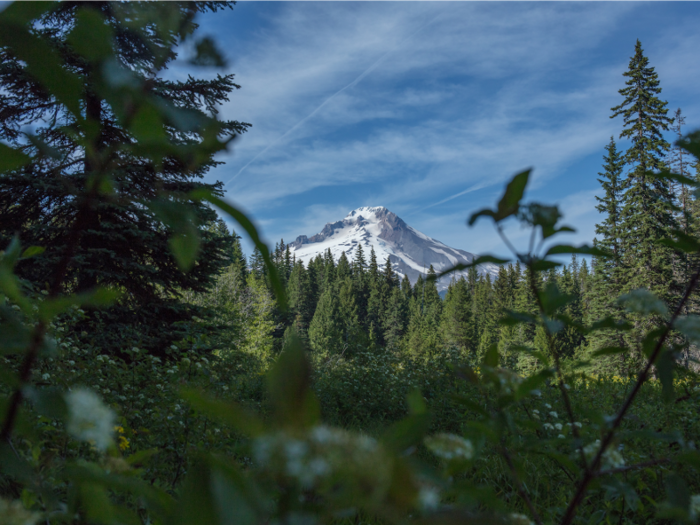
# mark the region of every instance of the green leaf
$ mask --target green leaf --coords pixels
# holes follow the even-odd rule
[[[664,317],[668,315],[668,309],[664,302],[657,298],[653,293],[646,289],[638,289],[620,297],[617,302],[625,306],[627,311],[643,315],[649,315],[656,314]]]
[[[27,71],[41,84],[80,121],[82,120],[80,100],[83,86],[81,80],[74,74],[63,67],[63,61],[58,53],[44,40],[29,32],[26,22],[26,15],[29,11],[17,15],[0,17],[0,45],[7,47],[21,60],[26,64]],[[42,13],[53,7],[44,5],[41,9],[37,7],[33,14]],[[21,23],[16,23],[20,20],[25,20]]]
[[[698,159],[700,159],[700,131],[694,131],[682,139],[677,142],[677,145],[686,151],[692,154]]]
[[[491,263],[500,265],[508,262],[508,260],[499,258],[489,255],[485,255],[474,258],[469,264],[458,264],[434,276],[427,276],[427,282],[434,281],[444,276],[457,271],[460,271],[484,264]]]
[[[168,242],[171,250],[181,271],[187,272],[193,268],[200,249],[201,243],[200,236],[194,231],[189,233],[178,233],[171,236]]]
[[[606,330],[611,330],[628,331],[632,329],[632,325],[626,321],[621,321],[614,318],[614,317],[609,316],[602,319],[597,320],[588,327],[588,332],[590,333],[595,331]]]
[[[184,389],[181,393],[182,397],[194,408],[199,411],[216,420],[229,425],[235,429],[248,436],[255,436],[261,434],[264,430],[264,426],[257,416],[247,411],[237,404],[232,402],[226,402],[209,398],[205,396],[202,392],[192,389]]]
[[[468,225],[472,226],[480,216],[491,216],[495,222],[499,222],[506,218],[516,214],[518,211],[526,186],[528,182],[531,168],[514,176],[508,184],[504,194],[498,203],[496,211],[485,209],[471,215],[468,221]]]
[[[420,443],[430,428],[431,416],[428,412],[425,413],[412,415],[400,421],[393,424],[386,429],[380,438],[382,443],[389,449],[402,453],[408,449]]]
[[[546,285],[545,290],[539,290],[538,294],[542,303],[544,313],[550,316],[554,315],[558,309],[562,308],[574,300],[576,296],[561,293],[557,285],[551,282]]]
[[[293,332],[286,342],[285,347],[268,374],[267,381],[268,392],[274,409],[276,422],[283,426],[302,428],[312,427],[319,419],[319,407],[318,402],[311,388],[311,365],[301,341]]]
[[[29,259],[36,256],[40,255],[44,253],[45,249],[44,247],[36,246],[32,246],[25,249],[22,253],[20,260],[25,259]]]
[[[48,388],[26,387],[22,392],[33,405],[35,410],[40,414],[49,418],[60,419],[62,420],[66,418],[68,410],[63,394],[58,388]]]
[[[261,253],[270,282],[277,299],[280,310],[286,311],[287,307],[287,300],[284,286],[278,274],[277,269],[272,261],[268,247],[261,239],[256,228],[249,218],[242,212],[232,205],[205,189],[199,189],[189,193],[192,199],[205,201],[209,202],[229,215],[241,226]]]
[[[624,347],[611,346],[607,346],[595,351],[592,355],[592,357],[596,357],[610,355],[617,355],[629,352],[629,349]]]
[[[658,172],[649,171],[645,172],[646,176],[652,179],[654,179],[670,181],[692,187],[697,187],[699,182],[694,179],[690,178],[677,173],[674,173],[668,170],[664,169]]]
[[[700,316],[692,314],[690,315],[678,317],[674,322],[674,328],[680,332],[693,344],[700,344]]]
[[[120,298],[121,292],[118,290],[100,287],[94,290],[78,294],[50,298],[45,300],[39,304],[39,317],[45,321],[49,322],[58,315],[63,313],[75,306],[80,306],[96,308],[101,308],[110,306]]]
[[[498,347],[496,344],[492,344],[487,350],[484,355],[483,362],[482,361],[483,366],[494,368],[498,367],[500,360],[498,351]]]
[[[690,492],[684,479],[675,473],[669,473],[664,477],[664,481],[666,488],[667,502],[673,507],[686,510],[690,508]]]
[[[566,254],[583,254],[592,255],[598,257],[610,257],[611,253],[596,247],[592,247],[586,244],[577,247],[570,245],[561,244],[559,245],[555,245],[549,248],[545,254],[545,258],[551,255]]]
[[[216,458],[199,458],[190,468],[181,492],[181,496],[175,509],[167,523],[171,525],[253,525],[262,523],[268,501],[264,500],[260,492],[254,484],[237,469]]]
[[[674,230],[671,232],[675,238],[664,238],[657,241],[658,244],[671,247],[673,249],[687,253],[696,253],[700,251],[700,243],[694,236],[686,234],[685,232],[678,230]]]
[[[675,364],[675,360],[672,353],[666,350],[662,352],[655,363],[662,386],[662,392],[664,401],[668,403],[675,400],[673,380],[673,373]]]
[[[149,105],[142,105],[139,109],[131,122],[129,129],[136,139],[141,142],[146,144],[150,144],[154,142],[167,141],[167,135],[163,126],[163,122],[160,114],[154,106]]]
[[[9,171],[16,169],[30,162],[30,157],[18,150],[10,147],[4,144],[0,143],[0,174]]]
[[[544,369],[528,377],[519,384],[514,397],[516,401],[529,396],[533,390],[535,390],[548,379],[554,376],[552,371],[548,369]]]
[[[77,11],[75,26],[68,36],[68,42],[75,51],[92,62],[97,62],[103,60],[113,54],[112,44],[113,32],[111,27],[105,23],[104,19],[97,10],[90,8],[82,8]]]
[[[0,24],[24,26],[39,18],[56,7],[55,3],[49,2],[12,2],[2,11],[0,11]]]
[[[533,271],[537,272],[541,272],[546,271],[563,265],[558,262],[547,260],[540,259],[536,259],[530,263],[530,267]]]
[[[407,396],[407,402],[409,409],[409,414],[417,415],[427,413],[427,406],[424,399],[420,389],[416,388],[410,392]]]
[[[215,42],[209,37],[204,37],[195,44],[196,54],[189,62],[192,65],[201,66],[220,67],[218,68],[226,67],[227,64],[225,59],[221,53],[217,48]]]

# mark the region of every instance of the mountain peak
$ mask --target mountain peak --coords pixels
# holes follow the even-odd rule
[[[450,247],[441,242],[431,238],[408,225],[396,215],[383,206],[365,207],[355,208],[342,220],[326,224],[320,233],[309,237],[302,235],[289,245],[297,260],[303,261],[305,265],[318,256],[324,254],[329,248],[335,260],[344,252],[349,259],[353,259],[358,246],[363,245],[363,250],[367,256],[373,247],[377,258],[377,262],[381,267],[389,259],[395,272],[401,277],[405,274],[413,284],[420,275],[425,275],[431,264],[438,273],[459,264],[468,264],[476,257],[471,253]],[[482,265],[479,268],[480,273],[498,274],[498,267],[494,265]],[[438,290],[445,290],[452,277],[446,277],[438,281]],[[455,272],[457,278],[467,272]]]

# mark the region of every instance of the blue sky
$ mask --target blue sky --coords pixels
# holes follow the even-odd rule
[[[591,242],[597,217],[594,197],[600,186],[596,178],[609,137],[621,132],[621,119],[610,120],[610,108],[621,102],[620,90],[637,37],[658,74],[670,112],[682,107],[689,130],[700,127],[700,54],[700,4],[690,2],[544,3],[410,2],[239,2],[234,10],[201,17],[201,32],[214,36],[229,58],[229,69],[242,87],[222,109],[223,117],[250,122],[253,126],[222,159],[227,163],[211,172],[209,179],[225,182],[228,198],[250,212],[268,240],[293,240],[297,235],[318,233],[326,222],[338,220],[358,206],[386,206],[415,228],[454,247],[477,253],[506,253],[487,221],[469,230],[464,221],[474,210],[494,204],[510,176],[526,167],[534,167],[528,198],[545,203],[559,203],[567,223],[579,230],[562,241]],[[522,241],[527,233],[513,227],[510,235]]]

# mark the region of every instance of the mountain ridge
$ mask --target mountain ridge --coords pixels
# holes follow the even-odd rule
[[[367,260],[373,246],[378,265],[383,266],[389,257],[393,270],[401,276],[406,275],[414,285],[419,275],[426,275],[431,264],[438,273],[461,263],[466,264],[471,263],[476,256],[472,253],[451,247],[422,233],[409,225],[394,213],[382,206],[355,208],[343,220],[327,223],[320,232],[310,237],[301,234],[289,246],[292,253],[306,265],[318,255],[322,255],[330,248],[336,262],[343,251],[350,261],[354,258],[358,245],[362,245]],[[499,267],[490,263],[477,266],[479,273],[495,276]],[[437,284],[440,291],[446,290],[453,276],[449,275],[439,280]],[[466,271],[454,272],[455,277],[466,275]]]

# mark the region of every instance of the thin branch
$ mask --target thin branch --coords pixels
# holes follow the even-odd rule
[[[503,446],[502,452],[510,470],[520,496],[528,507],[537,525],[542,525],[542,521],[527,493],[524,488],[518,476],[511,457],[507,449]]]
[[[670,333],[674,322],[681,312],[700,278],[700,267],[698,267],[691,279],[682,298],[669,321],[664,332],[660,337],[644,368],[641,372],[632,391],[618,413],[608,432],[602,441],[599,449],[590,466],[586,471],[561,521],[561,525],[570,525],[573,521],[577,508],[583,499],[588,486],[595,476],[595,472],[599,467],[603,453],[611,443],[615,433],[633,402],[641,387],[648,377],[651,369],[660,354],[664,344]]]
[[[597,477],[612,474],[622,473],[630,471],[657,465],[667,463],[671,461],[671,458],[660,458],[662,459],[653,460],[624,467],[613,469],[599,471],[594,474]]]

